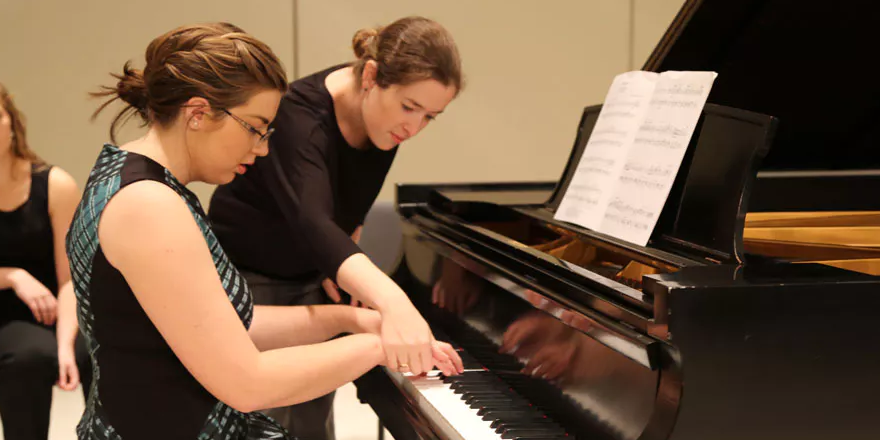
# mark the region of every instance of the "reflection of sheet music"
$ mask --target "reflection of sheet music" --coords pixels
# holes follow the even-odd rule
[[[600,226],[607,205],[628,155],[628,152],[653,95],[657,79],[657,73],[636,71],[618,75],[611,85],[601,112],[573,177],[557,211],[556,218],[594,229]]]
[[[599,230],[610,235],[644,246],[648,241],[671,188],[716,75],[714,72],[669,72],[661,73],[643,122],[636,133],[615,189],[615,203],[610,203]]]
[[[576,170],[556,214],[557,219],[572,222],[641,245],[646,245],[671,188],[717,73],[711,72],[665,72],[661,74],[637,71],[618,75],[612,84],[601,112]]]

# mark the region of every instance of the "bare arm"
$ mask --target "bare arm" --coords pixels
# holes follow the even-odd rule
[[[13,289],[14,285],[14,278],[24,271],[23,269],[12,267],[0,267],[0,290]]]
[[[409,303],[409,299],[400,287],[380,269],[363,253],[357,253],[347,258],[342,264],[337,274],[338,285],[357,298],[371,307],[380,311],[385,310],[395,302],[405,302]]]
[[[78,330],[76,311],[76,300],[72,285],[69,264],[65,246],[65,238],[80,198],[80,194],[76,183],[72,177],[62,169],[55,167],[49,173],[49,211],[54,239],[54,252],[57,278],[59,287],[58,296],[58,312],[56,332],[59,350],[64,347],[72,349]]]
[[[158,183],[145,181],[133,184],[121,190],[107,206],[100,222],[99,238],[107,260],[123,274],[145,312],[183,364],[204,387],[220,400],[241,411],[251,411],[281,403],[290,404],[306,401],[324,394],[356,378],[383,360],[381,340],[374,334],[355,335],[315,345],[299,346],[260,352],[229,302],[213,263],[208,246],[185,204],[176,193]]]
[[[249,333],[257,348],[262,351],[286,347],[322,342],[342,333],[379,333],[380,317],[378,312],[341,305],[318,305],[316,306],[255,306],[253,321]]]

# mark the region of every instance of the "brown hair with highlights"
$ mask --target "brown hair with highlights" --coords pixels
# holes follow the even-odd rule
[[[446,86],[454,86],[457,95],[463,88],[464,83],[459,52],[451,35],[443,26],[432,20],[422,17],[413,16],[400,19],[386,26],[373,29],[361,29],[353,37],[352,44],[355,56],[359,59],[353,65],[355,78],[361,78],[365,64],[372,59],[377,63],[376,83],[384,89],[391,85],[406,85],[423,80],[433,79]]]
[[[115,142],[115,133],[119,126],[136,113],[146,125],[153,123],[166,127],[176,119],[182,106],[192,97],[204,97],[213,108],[226,109],[242,105],[255,94],[263,90],[272,89],[285,93],[287,89],[286,74],[278,58],[267,45],[236,26],[226,23],[210,23],[179,27],[156,38],[147,46],[145,67],[142,71],[132,68],[130,62],[125,63],[122,74],[112,74],[118,81],[115,86],[104,86],[101,91],[91,94],[96,97],[111,97],[93,114],[93,119],[111,103],[118,99],[128,104],[114,119],[110,129],[111,139]],[[217,112],[219,117],[225,117],[225,113]]]

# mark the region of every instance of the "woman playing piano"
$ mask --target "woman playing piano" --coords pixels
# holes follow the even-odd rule
[[[258,304],[315,304],[341,300],[337,286],[381,313],[383,342],[391,369],[407,369],[416,374],[432,368],[430,348],[433,338],[428,326],[407,298],[406,294],[362,253],[357,244],[363,219],[377,196],[396,153],[398,145],[422,131],[462,90],[461,64],[457,48],[449,32],[433,20],[408,16],[379,29],[360,30],[352,39],[356,62],[334,66],[293,82],[281,101],[267,158],[257,160],[245,175],[217,189],[211,202],[210,217],[222,245],[236,265],[243,268]],[[283,409],[271,411],[301,438],[333,438],[331,394],[290,411]]]
[[[279,61],[266,45],[233,25],[219,23],[180,27],[155,39],[147,48],[144,71],[125,67],[115,84],[96,94],[128,104],[111,127],[111,136],[119,122],[131,114],[141,117],[150,127],[145,136],[120,146],[104,145],[98,157],[66,240],[82,326],[96,372],[85,413],[76,430],[80,439],[213,439],[248,440],[289,438],[283,427],[254,410],[305,401],[327,393],[385,361],[378,312],[337,305],[306,307],[255,307],[246,282],[227,258],[194,194],[184,186],[193,180],[223,185],[245,170],[244,164],[267,154],[267,138],[287,81]],[[450,347],[439,344],[433,353],[442,369],[451,374]],[[356,334],[324,342],[341,332]]]

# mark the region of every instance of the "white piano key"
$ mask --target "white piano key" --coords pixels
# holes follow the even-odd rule
[[[482,420],[481,416],[477,415],[477,410],[469,407],[464,401],[459,394],[455,394],[449,385],[443,382],[436,371],[432,371],[428,376],[416,377],[409,374],[400,374],[386,369],[389,376],[415,400],[420,410],[428,416],[442,432],[443,436],[448,440],[500,440],[502,436],[490,427],[491,422]]]

